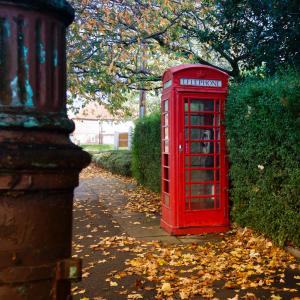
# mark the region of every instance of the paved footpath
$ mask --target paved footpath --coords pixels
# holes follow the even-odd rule
[[[103,251],[95,251],[90,247],[95,245],[105,237],[120,236],[127,234],[124,228],[127,224],[137,227],[134,223],[138,221],[131,221],[130,214],[123,210],[126,203],[126,199],[121,193],[122,190],[129,190],[135,187],[130,183],[124,182],[119,179],[100,177],[81,180],[79,187],[75,191],[74,215],[73,232],[73,241],[74,255],[83,258],[83,278],[82,282],[73,285],[74,296],[74,300],[85,298],[100,300],[105,299],[110,300],[127,299],[127,293],[125,294],[128,286],[134,290],[136,282],[136,278],[131,278],[124,283],[124,286],[111,287],[107,279],[114,272],[125,267],[124,263],[126,259],[130,258],[131,254],[127,252],[121,252],[114,249],[110,249]],[[148,291],[147,294],[148,299],[154,299],[154,292]],[[139,219],[143,218],[140,215]],[[124,227],[119,224],[124,224]]]
[[[119,280],[114,281],[115,274],[119,274],[126,266],[125,261],[136,256],[132,251],[121,250],[116,247],[110,247],[111,237],[132,237],[145,242],[157,240],[167,244],[202,244],[219,242],[222,237],[218,235],[176,237],[170,236],[159,227],[159,215],[131,212],[124,208],[129,199],[124,195],[124,191],[129,191],[135,188],[135,183],[117,177],[99,173],[96,177],[81,179],[79,187],[75,191],[73,234],[73,256],[83,258],[84,264],[83,278],[82,282],[73,284],[74,300],[85,299],[91,299],[98,300],[140,299],[138,295],[142,295],[144,299],[155,299],[156,292],[153,285],[142,286],[142,280],[140,276],[136,275],[120,277],[116,276]],[[300,275],[297,270],[287,270],[285,274],[285,287],[296,290],[299,286],[294,279]],[[253,289],[242,292],[243,296],[250,291],[248,300],[263,299],[271,299],[270,292],[265,290],[259,291]],[[219,299],[243,299],[235,297],[236,293],[233,289],[220,289],[215,296]],[[296,292],[291,293],[283,292],[280,298],[271,298],[275,300],[284,299],[300,299],[300,294]],[[258,298],[250,298],[253,291]],[[106,248],[103,242],[104,238],[108,240]],[[168,297],[159,299],[181,299]],[[191,299],[204,299],[198,296]],[[102,240],[102,247],[98,247]]]

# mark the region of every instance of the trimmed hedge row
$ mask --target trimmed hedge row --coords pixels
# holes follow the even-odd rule
[[[232,215],[235,221],[243,226],[248,226],[256,229],[268,235],[276,242],[281,245],[288,241],[292,241],[296,245],[300,246],[300,102],[300,76],[295,70],[263,80],[247,80],[243,83],[232,87],[227,101],[226,112],[226,126],[231,167],[230,172],[232,183],[231,198],[233,202]]]
[[[137,120],[135,128],[133,137],[132,152],[132,171],[133,175],[139,183],[143,185],[156,192],[159,192],[161,189],[161,117],[159,113],[154,113],[141,119]]]
[[[93,156],[93,161],[99,166],[112,172],[112,173],[119,174],[125,176],[130,176],[132,175],[131,170],[131,152],[127,150],[111,150],[113,151],[108,151],[100,153]]]

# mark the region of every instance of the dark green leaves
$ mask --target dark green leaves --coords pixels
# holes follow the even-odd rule
[[[226,108],[226,122],[228,143],[231,166],[231,176],[232,184],[231,197],[234,207],[232,211],[234,219],[243,226],[249,226],[267,234],[274,240],[281,245],[288,241],[293,241],[296,245],[300,245],[300,192],[299,188],[300,172],[300,129],[297,118],[300,103],[299,90],[300,74],[292,70],[285,70],[285,73],[279,73],[271,78],[263,80],[257,79],[250,79],[236,86],[232,86]]]
[[[132,167],[133,175],[137,180],[138,182],[154,191],[160,191],[161,185],[161,116],[157,113],[153,113],[153,114],[138,120],[135,127],[133,139],[132,160]]]

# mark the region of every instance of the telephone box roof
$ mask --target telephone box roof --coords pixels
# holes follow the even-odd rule
[[[169,68],[165,71],[162,78],[164,78],[164,77],[166,73],[171,73],[169,74],[173,75],[181,71],[183,71],[187,69],[202,69],[211,70],[219,73],[225,75],[223,76],[229,77],[228,73],[225,72],[218,69],[214,67],[209,66],[202,64],[183,64],[181,65]]]

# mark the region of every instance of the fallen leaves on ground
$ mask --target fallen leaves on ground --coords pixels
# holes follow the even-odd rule
[[[220,234],[217,241],[211,242],[207,239],[205,244],[190,243],[186,244],[167,245],[156,241],[143,242],[128,236],[122,231],[117,232],[113,235],[112,231],[119,227],[115,219],[106,225],[94,223],[101,211],[102,216],[110,216],[110,211],[117,205],[111,205],[114,199],[119,205],[120,210],[124,210],[123,199],[128,197],[129,201],[126,209],[151,215],[158,212],[160,208],[160,198],[158,194],[152,193],[141,187],[135,187],[134,181],[112,174],[92,165],[81,173],[81,178],[103,177],[103,188],[99,194],[99,201],[91,194],[85,194],[86,201],[76,200],[74,204],[75,211],[80,212],[80,217],[75,217],[75,229],[83,228],[76,235],[73,243],[74,257],[82,256],[89,258],[83,270],[84,282],[94,276],[94,268],[99,265],[108,271],[103,275],[101,286],[111,291],[113,297],[120,297],[130,299],[192,299],[199,296],[215,300],[221,290],[230,291],[230,299],[235,300],[241,299],[250,300],[260,299],[252,291],[256,289],[263,293],[264,289],[271,300],[280,299],[282,293],[288,293],[291,299],[300,300],[296,289],[285,287],[285,269],[300,270],[294,258],[262,236],[257,235],[248,229],[237,229],[225,234]],[[84,297],[85,289],[76,286],[72,291],[76,297]],[[142,219],[131,221],[135,225],[142,225]],[[103,299],[99,297],[87,299],[91,300]],[[298,272],[293,279],[299,280]]]
[[[125,182],[130,183],[136,183],[136,182],[133,178],[120,175],[116,174],[114,174],[105,169],[101,168],[94,163],[91,163],[89,166],[81,171],[80,176],[79,174],[80,179],[85,179],[99,177],[115,179],[116,178],[120,179]]]
[[[156,241],[148,242],[142,242],[127,236],[104,237],[93,250],[117,249],[117,251],[128,251],[136,254],[135,257],[126,261],[126,269],[112,273],[107,281],[117,282],[125,277],[134,276],[140,277],[139,288],[143,289],[147,286],[147,282],[154,284],[156,291],[156,299],[189,299],[196,295],[200,295],[206,298],[213,298],[219,283],[221,288],[239,290],[254,288],[259,288],[274,291],[279,291],[274,286],[274,282],[284,278],[284,270],[290,265],[295,263],[294,258],[281,249],[275,246],[263,236],[257,236],[250,229],[239,230],[235,229],[228,234],[224,234],[222,242],[203,245],[194,244],[176,245],[164,245]],[[254,294],[248,293],[246,299],[256,299]],[[296,289],[281,289],[293,293],[298,291]],[[276,295],[272,295],[273,299],[278,299]]]
[[[151,191],[141,186],[137,186],[132,190],[122,190],[121,193],[124,196],[128,197],[128,202],[125,208],[131,211],[135,212],[139,212],[149,214],[160,213],[160,209],[161,205],[160,200],[160,194]],[[92,163],[80,173],[80,179],[85,179],[98,177],[100,176],[109,179],[109,178],[113,179],[117,178],[122,180],[124,182],[129,183],[136,184],[135,180],[131,178],[115,174],[101,168]]]
[[[160,199],[160,194],[150,191],[147,189],[141,186],[137,186],[135,189],[122,191],[123,195],[127,197],[128,198],[128,202],[125,208],[130,210],[131,211],[136,212],[140,212],[148,214],[160,213],[161,204]]]

